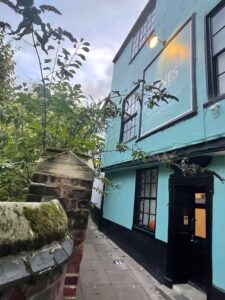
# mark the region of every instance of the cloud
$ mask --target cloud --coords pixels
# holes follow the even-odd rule
[[[107,96],[110,90],[113,66],[112,61],[114,55],[114,51],[110,48],[105,47],[101,48],[94,47],[88,55],[86,65],[81,70],[78,74],[78,79],[82,85],[85,94],[90,95],[96,99],[101,99],[106,96]]]
[[[60,26],[72,32],[78,38],[82,37],[91,43],[91,51],[87,55],[87,60],[82,68],[79,70],[75,79],[77,82],[82,84],[85,94],[90,94],[95,98],[101,98],[107,95],[110,89],[113,65],[112,60],[119,48],[125,38],[144,7],[149,0],[70,0],[36,0],[36,4],[51,4],[58,8],[64,15],[58,16],[52,13],[47,13],[44,17],[45,20],[57,26]],[[23,43],[23,48],[16,53],[17,66],[16,71],[22,81],[31,78],[37,81],[40,77],[36,58],[32,48]],[[0,3],[1,16],[0,20],[11,21],[12,25],[16,26],[21,18],[11,11],[7,6]]]
[[[19,82],[28,81],[39,81],[40,79],[40,71],[37,59],[35,54],[32,50],[34,49],[26,48],[21,48],[15,53],[14,57],[15,63],[16,61],[15,73]]]

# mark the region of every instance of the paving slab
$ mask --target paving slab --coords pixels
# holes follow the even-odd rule
[[[80,270],[91,270],[93,271],[102,270],[103,272],[104,268],[102,262],[98,259],[84,259],[83,258],[82,263],[80,267]]]
[[[114,285],[115,292],[118,300],[123,300],[127,299],[132,300],[149,300],[149,298],[147,294],[145,292],[143,288],[140,284],[121,284],[119,285]]]
[[[87,259],[97,259],[98,257],[97,252],[95,248],[92,244],[88,243],[86,243],[84,247],[84,252],[83,256],[84,260]]]
[[[119,284],[121,285],[129,283],[133,284],[137,283],[137,279],[135,277],[130,271],[131,270],[110,270],[105,272],[107,273],[109,279],[112,284]]]
[[[207,298],[206,294],[190,285],[191,284],[177,284],[173,286],[173,289],[179,294],[183,296],[187,299],[192,300],[197,300],[195,299],[202,300],[206,300]]]
[[[104,270],[80,270],[80,279],[81,285],[86,286],[94,286],[100,284],[109,284],[111,283],[107,274]]]
[[[178,298],[172,296],[177,295],[173,290],[168,289],[168,294],[166,289],[163,290],[158,287],[162,286],[156,279],[134,260],[125,252],[103,234],[98,231],[94,223],[90,220],[86,236],[83,259],[81,264],[77,295],[76,300],[181,300]]]
[[[118,300],[118,298],[112,285],[108,285],[107,284],[103,285],[99,285],[88,287],[84,289],[83,290],[83,299],[81,298],[80,300]]]

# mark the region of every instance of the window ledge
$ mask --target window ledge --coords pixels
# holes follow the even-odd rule
[[[154,239],[155,237],[155,233],[147,230],[145,229],[134,225],[132,228],[132,229],[143,233],[153,237]]]
[[[126,141],[122,141],[119,143],[123,144],[126,144],[136,139],[137,139],[137,135],[136,135],[130,139]]]
[[[214,97],[211,98],[207,101],[209,102],[204,103],[203,106],[205,108],[207,108],[216,103],[220,101],[225,100],[225,94],[221,94],[221,95]]]

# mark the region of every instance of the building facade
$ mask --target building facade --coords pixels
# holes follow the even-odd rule
[[[107,187],[102,208],[102,229],[148,269],[162,282],[171,287],[174,283],[191,282],[205,290],[209,299],[225,299],[225,186],[221,180],[225,175],[225,1],[211,0],[168,1],[162,0],[150,0],[124,42],[114,59],[114,70],[112,83],[113,99],[121,108],[121,114],[116,117],[107,133],[106,150],[103,159],[103,169],[109,179],[120,186],[116,189]],[[160,102],[159,106],[148,108],[143,82],[152,83],[158,81],[166,88],[170,95],[177,97],[179,101]],[[172,153],[181,158],[188,157],[188,162],[211,171],[199,172],[193,176],[184,175],[177,167],[166,165],[151,157]],[[150,158],[144,162],[132,159],[131,151],[121,152],[114,151],[118,143],[126,144],[130,148],[136,146],[144,150]],[[152,50],[147,42],[152,35],[157,35],[160,40]],[[141,99],[136,97],[137,93],[142,95]],[[117,96],[118,92],[123,97]]]

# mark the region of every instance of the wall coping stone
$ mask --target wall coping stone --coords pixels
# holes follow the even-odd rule
[[[52,200],[48,202],[0,202],[0,257],[21,252],[21,251],[36,250],[43,246],[52,242],[63,240],[69,231],[68,226],[68,221],[67,216],[62,206],[58,200]]]
[[[94,177],[94,168],[93,164],[90,159],[86,160],[81,158],[69,150],[51,149],[46,149],[42,156],[39,160],[37,164],[36,172],[40,173],[49,174],[60,176],[64,176],[75,179],[76,178],[82,180],[93,181]]]
[[[31,252],[23,252],[17,255],[11,255],[4,257],[0,258],[0,264],[1,268],[0,277],[0,291],[2,291],[16,285],[21,284],[21,282],[30,282],[31,279],[51,272],[56,268],[63,264],[67,262],[72,253],[73,247],[73,238],[68,234],[62,242],[55,242],[41,248],[35,251]]]

